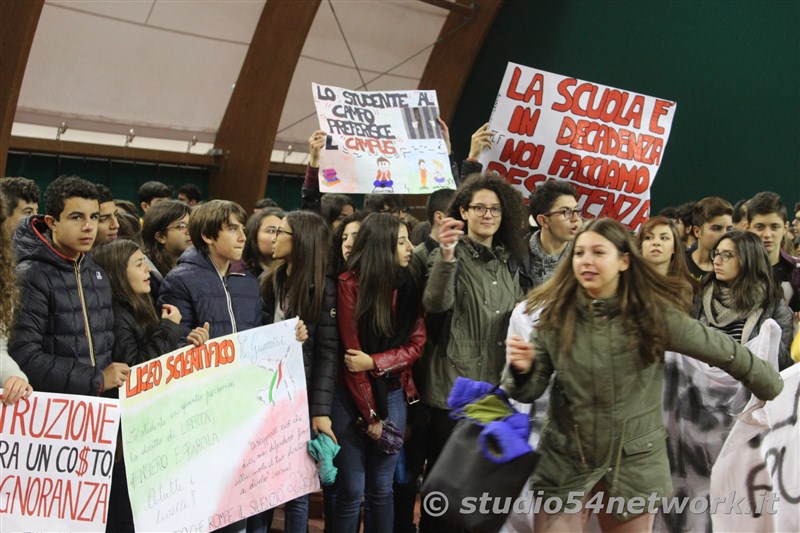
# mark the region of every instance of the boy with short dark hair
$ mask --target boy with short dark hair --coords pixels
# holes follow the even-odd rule
[[[713,271],[713,262],[710,256],[711,251],[723,234],[733,229],[732,217],[733,211],[732,205],[724,199],[715,196],[703,198],[695,204],[692,221],[694,234],[697,240],[697,246],[695,250],[687,252],[687,263],[691,277],[700,282],[706,273]]]
[[[94,185],[75,176],[62,176],[52,182],[45,192],[45,215],[30,216],[22,220],[17,229],[15,245],[18,264],[16,268],[17,283],[20,293],[20,307],[10,340],[9,352],[29,379],[31,385],[38,391],[87,395],[99,395],[124,383],[129,371],[125,363],[111,363],[114,338],[111,288],[105,273],[86,256],[94,244],[99,214],[98,192]]]
[[[529,207],[530,215],[540,229],[532,233],[528,240],[528,247],[530,262],[526,269],[531,285],[522,287],[524,292],[543,283],[551,277],[569,244],[575,237],[583,222],[580,211],[577,206],[577,193],[574,187],[566,181],[550,180],[538,185],[531,193],[529,199]]]
[[[118,218],[119,212],[110,188],[102,184],[96,184],[100,208],[97,226],[97,234],[94,245],[94,249],[102,245],[117,239],[120,226]]]
[[[163,183],[156,181],[148,181],[141,185],[137,192],[140,207],[143,213],[146,213],[150,206],[162,200],[171,198],[172,192],[171,188]]]
[[[245,242],[244,225],[247,217],[245,211],[236,203],[223,200],[212,200],[194,207],[189,222],[189,231],[194,247],[186,250],[178,261],[178,265],[165,277],[160,289],[158,307],[165,303],[175,305],[181,312],[181,325],[187,336],[191,329],[208,323],[211,338],[261,326],[261,300],[258,280],[242,265],[241,258]]]
[[[4,224],[9,235],[13,237],[16,228],[20,220],[27,216],[33,215],[38,212],[38,205],[40,194],[40,189],[33,180],[21,177],[7,177],[0,180],[0,194],[2,194],[6,211],[6,220]]]
[[[783,240],[789,229],[787,210],[780,197],[776,193],[765,191],[757,194],[749,201],[747,214],[748,224],[748,230],[760,237],[766,249],[773,272],[775,281],[780,284],[786,302],[794,312],[800,311],[800,261],[782,250]]]
[[[200,189],[197,185],[189,183],[181,186],[177,191],[177,199],[185,203],[190,206],[194,206],[200,202],[202,197],[202,193]]]

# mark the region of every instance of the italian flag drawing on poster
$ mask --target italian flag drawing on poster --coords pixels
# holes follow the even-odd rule
[[[142,531],[211,531],[319,489],[316,467],[307,452],[310,429],[307,394],[301,344],[295,340],[295,319],[214,339],[200,347],[186,347],[132,368],[129,381],[120,393],[123,445],[128,484],[136,529]]]

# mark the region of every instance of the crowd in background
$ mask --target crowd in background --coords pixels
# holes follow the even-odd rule
[[[347,194],[320,194],[317,171],[326,133],[316,130],[309,139],[310,158],[302,191],[302,209],[288,212],[265,197],[251,214],[224,198],[202,201],[200,189],[189,183],[175,192],[160,182],[146,182],[138,191],[139,205],[114,198],[112,190],[71,175],[58,178],[47,187],[40,210],[40,191],[33,181],[21,177],[0,179],[0,281],[0,349],[5,403],[13,402],[35,391],[114,396],[134,365],[189,344],[298,316],[309,397],[309,439],[323,435],[340,445],[335,483],[324,488],[326,531],[367,532],[458,531],[457,527],[423,511],[419,524],[413,522],[419,481],[436,461],[457,422],[449,417],[447,397],[457,377],[499,383],[532,415],[532,439],[544,455],[532,479],[532,489],[566,500],[569,491],[627,497],[672,492],[664,439],[655,438],[647,453],[628,456],[625,443],[662,428],[663,352],[673,350],[723,369],[759,398],[772,399],[782,388],[778,372],[794,364],[790,351],[800,315],[800,202],[790,214],[779,195],[765,191],[733,205],[719,196],[660,210],[635,235],[614,220],[592,218],[580,209],[575,189],[564,180],[540,183],[526,199],[501,177],[484,173],[476,158],[492,139],[485,125],[473,135],[469,155],[460,165],[450,154],[458,190],[439,189],[428,196],[424,221],[414,220],[401,195],[367,195],[360,209]],[[113,474],[107,531],[134,530],[121,452]],[[772,318],[782,330],[776,369],[743,347]],[[583,531],[589,516],[558,513],[518,526],[539,531]],[[651,531],[653,514],[606,516],[600,522],[603,530]],[[305,495],[286,504],[284,531],[306,532],[310,499]],[[269,531],[272,510],[226,527],[226,531]]]

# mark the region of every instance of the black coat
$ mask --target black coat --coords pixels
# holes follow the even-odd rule
[[[89,395],[100,395],[103,390],[102,370],[111,363],[114,339],[111,288],[105,272],[91,260],[90,255],[83,255],[77,260],[72,260],[57,251],[50,240],[43,215],[27,217],[18,227],[15,234],[16,275],[20,296],[19,312],[10,338],[9,351],[27,377],[35,391]]]
[[[160,288],[157,309],[164,303],[176,306],[182,314],[181,324],[182,334],[185,338],[194,327],[202,326],[205,321],[210,323],[210,339],[261,326],[261,301],[258,280],[245,268],[238,271],[232,263],[226,275],[222,278],[208,256],[202,254],[194,248],[189,248],[181,256],[176,267],[165,276]]]
[[[177,349],[183,344],[183,338],[181,326],[167,319],[161,319],[158,328],[149,336],[134,316],[131,307],[126,303],[115,300],[113,308],[114,316],[114,334],[115,338],[113,358],[115,362],[122,362],[132,366],[145,362]]]
[[[322,308],[317,321],[313,323],[305,323],[309,335],[303,346],[303,356],[309,400],[310,416],[330,416],[337,369],[337,363],[341,355],[336,314],[337,282],[334,277],[326,276]],[[273,324],[276,304],[275,298],[272,296],[264,300],[262,316],[263,325]]]

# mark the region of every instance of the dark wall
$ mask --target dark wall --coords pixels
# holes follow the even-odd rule
[[[488,120],[508,61],[678,102],[677,110],[663,161],[651,190],[653,210],[710,195],[720,195],[732,202],[766,189],[779,193],[790,208],[800,197],[800,1],[612,1],[544,0],[536,1],[506,0],[469,78],[451,126],[455,147],[459,153],[467,153],[471,133]]]
[[[133,201],[138,206],[137,192],[140,185],[147,181],[160,181],[170,186],[175,190],[183,184],[193,183],[201,189],[204,199],[208,198],[208,170],[204,168],[117,161],[49,155],[9,153],[6,168],[6,176],[19,176],[29,178],[37,182],[43,194],[45,189],[50,182],[61,175],[77,175],[91,182],[104,184],[111,189],[116,199]]]

